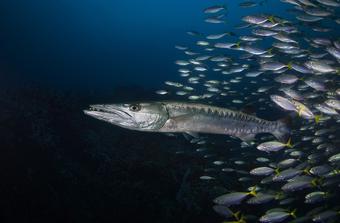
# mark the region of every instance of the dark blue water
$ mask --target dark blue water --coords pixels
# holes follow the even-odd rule
[[[7,1],[1,1],[1,62],[10,72],[14,73],[19,77],[40,82],[70,88],[92,88],[112,87],[121,84],[139,84],[145,86],[159,85],[166,77],[173,76],[175,69],[172,62],[176,57],[175,43],[181,41],[187,29],[200,20],[200,11],[205,4],[192,2],[170,1],[159,2],[152,0],[140,2],[123,0],[119,1]]]
[[[210,2],[198,1],[158,1],[154,0],[140,1],[123,0],[113,1],[94,1],[90,0],[60,1],[43,1],[5,0],[0,2],[1,6],[0,62],[7,75],[18,77],[18,79],[38,82],[46,86],[64,87],[68,89],[92,89],[113,88],[118,85],[137,84],[143,86],[159,86],[164,80],[177,77],[173,61],[178,58],[178,53],[174,48],[174,44],[184,44],[193,42],[185,32],[191,30],[195,30],[205,33],[226,31],[224,27],[218,26],[212,26],[203,22],[202,10],[212,4]],[[230,14],[226,28],[231,30],[234,25],[239,23],[239,18],[247,13],[268,12],[278,13],[284,10],[283,3],[273,11],[274,3],[266,4],[262,7],[248,10],[239,9],[236,2],[227,2]]]

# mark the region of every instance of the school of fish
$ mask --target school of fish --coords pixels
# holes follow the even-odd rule
[[[182,53],[182,57],[175,61],[179,74],[177,81],[167,80],[163,89],[159,89],[155,94],[178,97],[184,101],[193,101],[206,104],[218,104],[235,110],[251,104],[259,111],[277,111],[290,117],[292,126],[290,138],[283,142],[271,136],[261,136],[251,142],[240,141],[239,156],[217,158],[209,144],[209,139],[197,136],[188,139],[199,147],[195,150],[211,163],[199,179],[214,184],[222,174],[238,176],[238,188],[229,188],[227,193],[222,193],[213,200],[213,210],[224,218],[226,223],[264,222],[268,223],[281,222],[340,222],[340,168],[340,136],[339,131],[340,115],[340,40],[339,36],[340,12],[340,0],[278,0],[274,3],[285,9],[285,13],[280,14],[262,13],[261,8],[270,5],[269,1],[257,1],[226,1],[203,9],[204,21],[220,32],[206,33],[192,30],[187,32],[191,39],[191,44],[179,44],[174,47]],[[235,18],[227,4],[236,4],[245,14],[240,16],[239,24],[235,26],[228,25],[228,18]]]

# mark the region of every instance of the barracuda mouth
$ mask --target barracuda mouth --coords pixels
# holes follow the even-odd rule
[[[95,118],[113,123],[118,124],[120,124],[129,122],[133,122],[133,120],[132,116],[128,113],[120,109],[116,106],[110,105],[90,105],[90,107],[88,110],[84,110],[84,113]]]

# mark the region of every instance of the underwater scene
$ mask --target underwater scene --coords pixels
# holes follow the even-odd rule
[[[340,223],[340,0],[143,0],[1,0],[0,5],[0,178],[0,222],[92,222],[219,223],[300,223],[305,222]]]

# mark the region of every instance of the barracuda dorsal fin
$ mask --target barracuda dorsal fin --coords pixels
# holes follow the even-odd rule
[[[249,105],[245,105],[242,109],[241,112],[242,112],[249,115],[254,115],[256,114],[256,110],[254,106],[250,104],[247,104]]]

